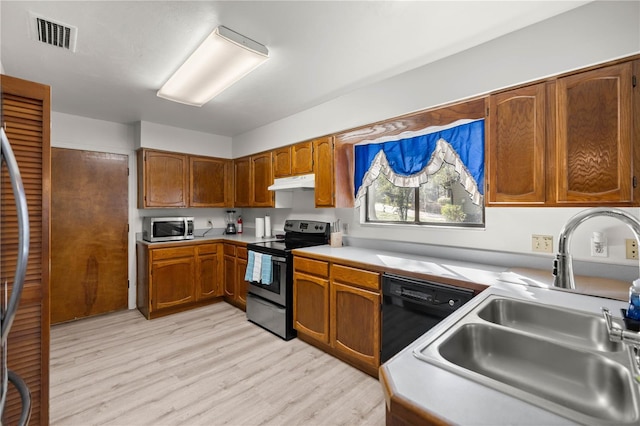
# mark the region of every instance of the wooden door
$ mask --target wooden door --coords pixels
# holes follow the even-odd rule
[[[273,191],[268,190],[268,186],[273,185],[272,163],[271,152],[255,155],[251,157],[251,167],[253,179],[253,189],[251,205],[255,207],[273,207],[275,202]]]
[[[379,367],[380,353],[380,293],[332,282],[330,304],[331,344],[335,349],[353,359],[375,368]]]
[[[50,278],[49,267],[50,245],[50,186],[51,168],[50,133],[50,87],[40,84],[3,75],[0,75],[1,107],[2,122],[18,164],[26,193],[30,227],[29,256],[22,296],[15,319],[10,331],[7,344],[8,350],[7,359],[8,367],[24,379],[31,393],[31,425],[47,425],[49,421],[49,378]],[[0,233],[0,283],[12,285],[15,272],[18,244],[18,234],[15,204],[5,165],[3,165],[1,182]],[[9,386],[2,424],[18,424],[22,405],[18,392],[13,386]]]
[[[223,258],[224,266],[223,265],[224,273],[224,292],[225,298],[231,301],[235,298],[236,284],[235,286],[236,278],[236,250],[234,245],[230,244],[224,244],[224,260]]]
[[[490,96],[487,164],[488,184],[488,205],[515,204],[541,204],[545,202],[545,139],[545,83],[521,88]]]
[[[66,149],[52,148],[52,182],[51,322],[57,323],[128,308],[128,157],[124,155]]]
[[[624,63],[557,79],[557,115],[556,138],[557,202],[562,203],[616,203],[632,201],[632,130],[633,108],[632,63]]]
[[[279,148],[273,151],[273,174],[274,178],[278,178],[287,177],[291,175],[291,151],[291,146],[284,146],[286,147]]]
[[[246,310],[246,301],[248,289],[248,283],[245,279],[246,269],[248,261],[248,256],[246,247],[237,247],[236,268],[236,290],[235,299],[237,302],[239,307]]]
[[[328,279],[318,277],[298,272],[294,272],[294,308],[293,317],[294,327],[298,332],[306,335],[324,343],[329,343],[329,283]]]
[[[251,163],[249,157],[234,159],[234,187],[235,191],[234,206],[239,207],[250,207],[251,194],[253,190],[251,170]]]
[[[305,142],[297,143],[291,147],[291,174],[296,175],[313,173],[313,141],[307,141]]]
[[[195,301],[195,258],[193,254],[186,257],[169,258],[153,262],[151,275],[152,301],[151,305],[153,310],[163,309]]]
[[[313,141],[314,168],[315,176],[315,207],[335,207],[334,190],[334,172],[333,149],[333,137],[325,137]]]
[[[227,194],[227,182],[231,178],[228,174],[228,168],[227,164],[229,160],[207,157],[189,156],[189,190],[190,198],[189,205],[192,207],[225,207],[229,206],[228,201],[230,197]]]
[[[188,198],[187,194],[188,188],[188,164],[186,155],[176,153],[142,149],[138,154],[138,173],[143,175],[138,179],[139,185],[139,197],[138,208],[171,207],[187,207]]]
[[[224,291],[220,274],[220,260],[218,244],[207,244],[198,247],[198,257],[196,267],[197,272],[196,301],[223,296]]]

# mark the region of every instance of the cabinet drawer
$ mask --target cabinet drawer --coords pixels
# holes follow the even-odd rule
[[[217,253],[218,248],[218,244],[204,244],[198,246],[198,254],[212,254]]]
[[[321,277],[328,277],[329,273],[329,266],[328,262],[321,261],[300,257],[294,257],[294,271],[304,272]]]
[[[331,270],[332,280],[350,284],[369,289],[380,291],[380,277],[379,273],[333,264]]]
[[[224,247],[224,254],[226,255],[235,257],[236,255],[236,247],[233,245],[229,244],[225,244]]]
[[[153,249],[151,253],[151,257],[153,261],[157,260],[173,258],[185,257],[194,256],[194,246],[188,246],[186,247],[177,247],[158,249]]]
[[[237,252],[237,257],[240,259],[244,259],[246,260],[248,258],[247,249],[246,247],[237,247],[236,254]]]

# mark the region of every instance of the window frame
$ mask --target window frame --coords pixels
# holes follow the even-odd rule
[[[485,229],[486,225],[486,207],[484,194],[482,196],[482,223],[456,222],[428,222],[419,220],[420,216],[419,212],[415,215],[415,219],[412,221],[393,221],[371,220],[369,216],[370,208],[369,202],[370,200],[370,186],[366,190],[363,207],[364,211],[361,217],[361,223],[373,225],[407,226],[416,227],[414,226],[425,227],[449,228],[462,229]],[[420,196],[419,198],[420,187],[412,187],[414,194],[414,207],[419,205]],[[380,175],[378,179],[384,176]]]

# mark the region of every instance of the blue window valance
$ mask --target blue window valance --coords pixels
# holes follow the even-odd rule
[[[355,146],[355,160],[354,181],[357,204],[367,191],[367,187],[382,173],[396,186],[405,187],[417,187],[428,181],[429,176],[438,171],[444,162],[453,165],[460,176],[461,182],[475,204],[481,204],[484,191],[484,119],[477,120],[460,120],[447,126],[433,127],[369,141],[365,141]]]

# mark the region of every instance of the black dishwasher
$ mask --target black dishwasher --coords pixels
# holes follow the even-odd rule
[[[384,363],[457,309],[467,302],[474,296],[474,292],[468,289],[390,274],[384,274],[382,282],[383,303],[382,308],[382,329],[381,362]]]

